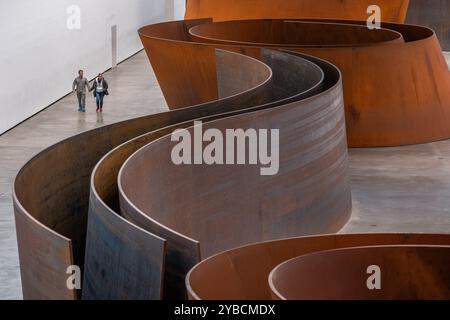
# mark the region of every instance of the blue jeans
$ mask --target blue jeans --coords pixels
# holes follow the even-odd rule
[[[96,92],[96,100],[97,108],[102,108],[103,106],[103,101],[105,94],[104,92]]]

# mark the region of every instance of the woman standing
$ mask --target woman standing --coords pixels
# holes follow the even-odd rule
[[[90,91],[94,90],[94,97],[96,98],[96,102],[97,108],[96,112],[102,112],[104,96],[109,94],[108,91],[108,84],[104,78],[102,74],[99,74],[97,78],[95,80],[93,85]]]

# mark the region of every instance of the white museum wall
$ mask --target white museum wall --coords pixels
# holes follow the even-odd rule
[[[0,0],[0,37],[2,41],[0,48],[0,134],[50,105],[70,92],[72,83],[79,69],[84,69],[87,77],[91,79],[97,74],[110,68],[112,64],[111,27],[117,24],[117,61],[122,61],[143,48],[136,30],[143,25],[165,20],[166,0],[5,0]],[[66,11],[72,4],[80,7],[81,29],[70,30],[67,26],[67,22],[71,15]],[[175,2],[174,17],[183,18],[184,8],[184,0],[167,0]]]
[[[174,2],[174,14],[175,20],[180,20],[184,19],[185,12],[185,8],[186,0],[173,0]]]

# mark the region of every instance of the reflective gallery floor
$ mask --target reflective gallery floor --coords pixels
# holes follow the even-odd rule
[[[63,139],[84,131],[123,120],[167,110],[166,104],[153,74],[149,72],[150,66],[144,52],[140,52],[105,75],[111,88],[111,95],[107,98],[103,115],[96,114],[93,97],[89,95],[87,113],[82,115],[77,112],[76,97],[70,95],[6,133],[0,136],[0,299],[21,299],[21,290],[19,266],[11,193],[14,176],[23,164],[34,155],[43,149]],[[450,233],[450,140],[428,144],[395,148],[365,149],[350,149],[351,176],[353,199],[353,215],[351,220],[341,232],[345,233],[368,232],[411,232]],[[450,66],[450,54],[446,54],[447,60]]]

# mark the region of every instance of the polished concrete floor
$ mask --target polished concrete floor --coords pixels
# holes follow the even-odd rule
[[[350,149],[350,160],[354,207],[352,219],[342,232],[348,233],[361,232],[437,232],[450,233],[450,140],[429,144],[396,148],[374,149]],[[0,299],[21,299],[21,289],[18,256],[11,196],[13,180],[16,173],[24,163],[39,151],[65,138],[90,129],[122,120],[166,110],[166,105],[145,55],[141,52],[105,75],[111,87],[111,95],[107,97],[104,113],[102,117],[95,113],[93,97],[89,95],[87,113],[82,115],[76,112],[76,98],[72,95],[65,98],[0,137]],[[450,53],[447,57],[450,64]]]
[[[13,180],[17,172],[24,163],[41,150],[63,139],[84,131],[123,120],[168,110],[145,53],[141,52],[105,74],[110,87],[110,95],[105,98],[105,105],[102,117],[96,114],[94,97],[89,94],[87,100],[87,114],[81,114],[77,112],[77,104],[75,95],[68,96],[0,137],[0,299],[21,299],[21,288],[17,248],[11,195],[12,191]],[[67,86],[70,91],[71,82]]]

